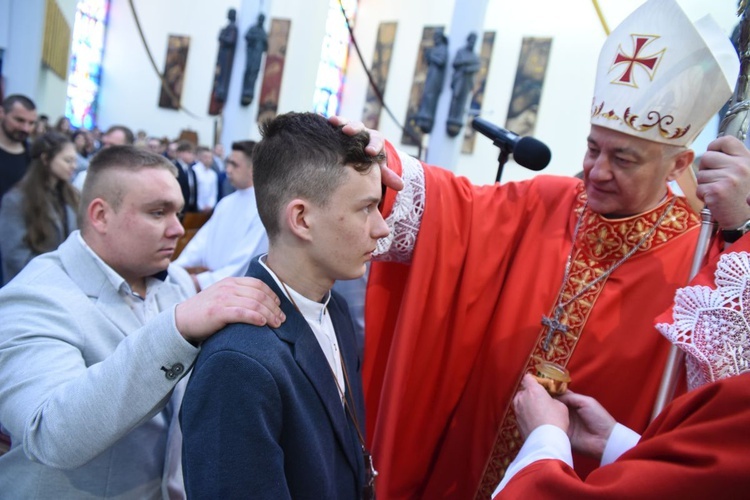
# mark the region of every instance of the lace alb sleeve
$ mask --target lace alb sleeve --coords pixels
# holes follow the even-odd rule
[[[716,289],[704,286],[690,286],[677,290],[673,312],[673,323],[658,324],[657,329],[674,344],[686,352],[686,367],[689,390],[705,384],[750,371],[750,270],[750,254],[742,252],[725,254],[720,259],[715,274]]]
[[[404,189],[397,194],[392,210],[386,220],[391,232],[388,236],[380,239],[377,244],[377,248],[374,254],[375,260],[404,263],[410,263],[424,212],[425,192],[425,181],[424,170],[421,163],[411,156],[399,151],[398,153],[402,166],[402,179],[404,183]]]

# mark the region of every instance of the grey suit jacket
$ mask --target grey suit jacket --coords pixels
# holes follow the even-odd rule
[[[9,282],[33,258],[37,255],[24,241],[27,231],[23,210],[23,202],[24,198],[20,190],[16,187],[10,191],[3,197],[0,209],[0,254],[2,258],[2,268],[3,284]],[[66,212],[67,226],[71,232],[77,228],[76,213],[74,207],[66,206]],[[65,233],[62,221],[56,218],[55,223],[57,231],[57,245],[65,240],[68,235]]]
[[[171,266],[167,278],[155,295],[161,313],[143,327],[75,232],[55,251],[33,259],[13,281],[0,290],[0,423],[12,439],[12,449],[0,458],[0,496],[7,498],[117,498],[140,499],[162,497],[162,482],[170,421],[179,401],[169,401],[174,387],[194,361],[198,351],[178,334],[174,322],[174,305],[195,293],[189,276],[181,269]]]

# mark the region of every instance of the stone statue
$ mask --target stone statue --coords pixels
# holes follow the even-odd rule
[[[229,24],[220,31],[219,38],[219,47],[214,79],[214,96],[216,100],[222,103],[226,101],[233,64],[235,51],[238,35],[238,30],[236,24],[236,9],[229,9],[227,16]]]
[[[463,125],[467,99],[474,85],[474,80],[475,74],[481,69],[481,60],[473,51],[477,38],[475,32],[468,35],[466,45],[457,51],[453,64],[454,71],[451,82],[452,96],[447,124],[447,132],[449,136],[453,137],[457,136]]]
[[[446,67],[448,60],[448,40],[441,30],[436,30],[434,34],[434,46],[425,50],[424,56],[428,66],[424,87],[418,111],[415,120],[418,127],[425,133],[430,133],[433,126],[435,113],[438,100],[444,84]]]
[[[241,103],[244,107],[248,105],[253,101],[256,80],[259,73],[263,54],[267,49],[267,35],[263,27],[265,16],[262,14],[258,14],[257,23],[249,28],[245,36],[246,44],[246,65],[243,82]]]

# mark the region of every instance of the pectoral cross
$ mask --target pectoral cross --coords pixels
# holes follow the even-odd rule
[[[557,306],[555,309],[553,319],[546,316],[542,316],[541,324],[548,329],[543,345],[543,349],[547,350],[554,334],[558,331],[565,334],[568,330],[568,327],[560,321],[560,316],[562,315],[563,311],[562,307]]]
[[[365,468],[365,482],[362,496],[363,500],[375,500],[375,481],[378,474],[374,467],[372,457],[368,450],[362,445],[363,456]]]

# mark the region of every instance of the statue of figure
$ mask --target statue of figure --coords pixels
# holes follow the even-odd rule
[[[457,136],[463,125],[467,99],[474,85],[474,77],[481,67],[481,60],[473,51],[477,38],[476,33],[470,33],[467,39],[467,45],[457,51],[453,64],[454,71],[451,83],[452,97],[447,124],[447,132],[449,136],[453,137]]]
[[[233,64],[235,51],[238,35],[238,30],[236,24],[236,9],[229,9],[227,16],[229,24],[220,31],[219,38],[219,46],[214,79],[214,96],[216,100],[222,103],[226,101]]]
[[[263,54],[267,49],[267,35],[263,27],[265,16],[262,14],[258,14],[257,23],[249,28],[245,36],[246,44],[246,67],[244,75],[242,92],[241,105],[246,106],[252,102],[254,96],[255,84],[259,72]]]
[[[435,113],[438,99],[443,87],[445,76],[446,67],[448,60],[448,40],[441,30],[436,30],[434,34],[434,43],[433,47],[426,49],[424,55],[428,68],[423,91],[418,111],[415,120],[418,127],[425,133],[430,133],[433,126]]]

